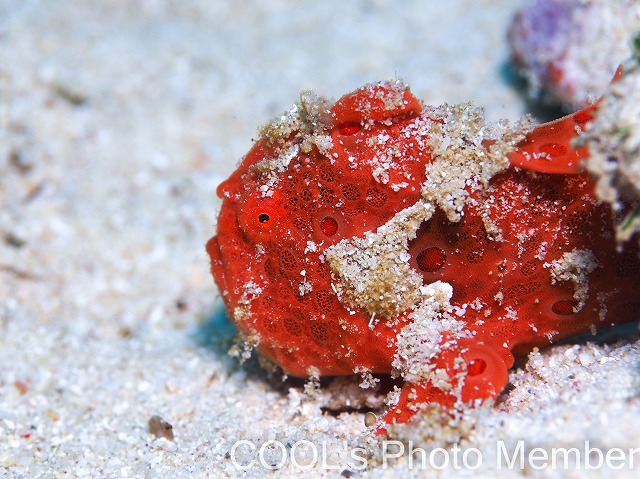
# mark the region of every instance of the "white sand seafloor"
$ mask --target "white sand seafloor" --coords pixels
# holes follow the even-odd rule
[[[226,354],[234,331],[222,314],[203,245],[213,233],[219,204],[214,191],[250,147],[258,126],[288,108],[304,88],[335,98],[369,81],[403,78],[418,97],[429,103],[472,101],[486,107],[488,119],[516,119],[526,111],[525,99],[507,80],[504,68],[509,56],[505,33],[520,0],[349,1],[95,0],[0,0],[0,477],[30,478],[353,477],[638,477],[640,449],[640,345],[635,325],[602,343],[564,344],[531,355],[527,364],[510,372],[510,387],[494,408],[479,410],[476,426],[464,432],[460,447],[478,450],[483,462],[475,470],[452,462],[442,471],[410,465],[407,456],[384,465],[374,453],[363,469],[334,458],[300,471],[289,461],[274,471],[259,464],[243,472],[232,463],[252,458],[231,452],[233,444],[242,439],[258,446],[271,439],[290,446],[301,439],[343,454],[367,445],[362,411],[325,412],[326,396],[306,397],[300,382],[271,379],[253,362],[241,366]],[[536,468],[542,461],[498,469],[501,443],[512,455],[521,439],[525,455],[535,448],[579,448],[582,469]],[[592,470],[584,470],[586,441],[590,447],[626,459]],[[147,421],[157,414],[173,425],[174,441],[151,435]],[[591,451],[589,464],[598,466],[597,452]]]

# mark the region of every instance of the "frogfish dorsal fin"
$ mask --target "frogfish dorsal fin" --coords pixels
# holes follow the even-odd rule
[[[586,129],[587,123],[593,119],[599,101],[577,112],[561,118],[538,126],[526,136],[515,151],[509,154],[509,161],[513,166],[536,172],[555,174],[576,174],[584,172],[582,161],[589,154],[586,148],[573,149],[571,145],[573,139]],[[622,77],[622,64],[617,70],[612,80],[612,85]]]

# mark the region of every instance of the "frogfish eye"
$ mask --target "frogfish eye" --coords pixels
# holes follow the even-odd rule
[[[361,127],[358,123],[348,123],[342,125],[338,127],[339,134],[341,135],[348,136],[353,135],[360,131]]]
[[[258,196],[249,195],[240,200],[238,217],[240,225],[246,236],[251,240],[256,242],[269,241],[275,241],[288,230],[286,210],[283,205],[284,201],[277,195],[265,198]]]

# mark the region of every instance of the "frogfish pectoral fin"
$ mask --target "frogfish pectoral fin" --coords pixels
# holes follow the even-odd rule
[[[422,381],[405,382],[396,401],[381,418],[377,426],[376,433],[385,434],[396,424],[407,423],[420,412],[430,408],[441,414],[447,415],[459,408],[478,404],[485,400],[495,398],[504,388],[508,380],[508,368],[513,364],[513,357],[507,350],[507,357],[503,358],[493,347],[470,340],[460,340],[457,345],[444,351],[430,370],[430,374]]]

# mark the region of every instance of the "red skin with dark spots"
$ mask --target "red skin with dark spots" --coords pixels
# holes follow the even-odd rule
[[[570,148],[570,141],[592,116],[593,108],[536,128],[509,157],[512,167],[494,177],[486,190],[470,194],[484,209],[467,204],[462,220],[452,224],[440,210],[421,226],[415,239],[409,242],[410,266],[422,275],[424,286],[439,280],[453,285],[452,303],[473,339],[442,338],[440,354],[426,365],[445,370],[458,393],[428,381],[406,382],[398,403],[383,417],[387,423],[408,421],[420,405],[434,401],[451,408],[457,402],[495,397],[505,385],[514,357],[578,333],[637,319],[640,308],[640,264],[635,246],[616,251],[610,208],[594,200],[594,183],[579,165],[587,152]],[[315,150],[307,154],[298,152],[271,187],[273,195],[265,197],[259,189],[266,179],[254,164],[277,154],[264,138],[257,142],[234,174],[218,188],[218,194],[223,200],[217,234],[207,245],[212,271],[230,315],[247,339],[257,343],[258,350],[293,376],[346,375],[359,371],[391,373],[399,333],[409,322],[410,309],[398,317],[393,325],[370,328],[371,315],[363,310],[349,310],[334,293],[332,273],[322,253],[343,239],[358,237],[387,223],[397,213],[419,201],[426,165],[433,160],[429,148],[408,132],[423,108],[408,90],[403,90],[404,107],[390,108],[379,99],[390,91],[388,86],[362,88],[340,99],[333,107],[330,134],[334,146],[324,155]],[[575,313],[574,283],[551,281],[549,263],[576,249],[592,251],[599,266],[588,277],[589,295],[583,307]],[[374,180],[373,168],[363,160],[372,158],[381,147],[366,139],[384,135],[397,153],[386,184]],[[482,218],[486,214],[502,233],[504,241],[496,241],[487,234]],[[409,185],[395,192],[390,185],[403,182]],[[460,379],[460,361],[467,376]]]

